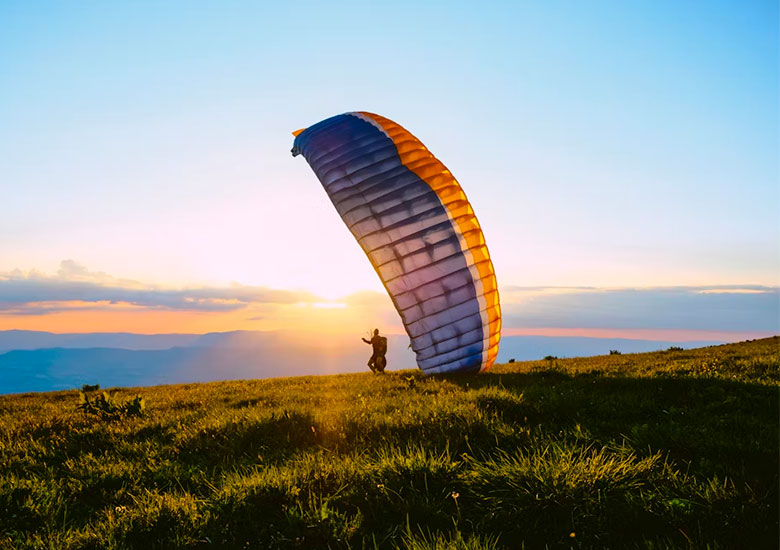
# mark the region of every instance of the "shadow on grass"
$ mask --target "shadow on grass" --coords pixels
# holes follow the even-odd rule
[[[510,393],[523,396],[521,407],[515,401],[505,408],[502,403],[490,404],[478,399],[477,403],[485,410],[498,409],[508,422],[530,421],[545,433],[565,433],[577,425],[601,443],[626,442],[638,451],[664,451],[684,469],[697,474],[730,478],[750,483],[754,489],[776,491],[780,461],[777,450],[780,445],[779,392],[775,386],[713,378],[681,378],[667,377],[645,378],[600,376],[591,373],[575,375],[550,370],[531,373],[489,374],[477,377],[450,376],[445,379],[470,392],[498,386]]]
[[[243,419],[238,422],[229,422],[205,428],[184,439],[178,446],[179,459],[206,469],[222,465],[236,466],[257,463],[269,459],[279,460],[289,456],[295,452],[318,444],[315,418],[307,413],[283,411],[261,419]]]

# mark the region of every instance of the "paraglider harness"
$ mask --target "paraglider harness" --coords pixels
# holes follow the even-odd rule
[[[368,362],[368,366],[374,372],[383,372],[386,366],[387,338],[379,335],[374,335],[370,341],[363,338],[363,341],[372,345],[373,353]]]

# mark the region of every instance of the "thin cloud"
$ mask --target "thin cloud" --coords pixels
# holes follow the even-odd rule
[[[551,327],[665,329],[691,329],[725,331],[761,331],[776,332],[780,330],[780,288],[756,285],[598,289],[590,288],[570,288],[563,292],[558,288],[531,288],[513,287],[502,293],[503,325],[508,328]]]
[[[47,275],[37,271],[23,272],[19,269],[8,272],[0,272],[0,312],[5,314],[34,315],[79,309],[106,309],[124,305],[154,309],[201,312],[223,312],[239,310],[251,305],[262,304],[293,304],[303,302],[318,302],[323,300],[309,293],[236,284],[226,287],[202,287],[178,289],[171,289],[124,279],[118,279],[101,272],[91,272],[85,267],[71,260],[64,260],[56,275]]]

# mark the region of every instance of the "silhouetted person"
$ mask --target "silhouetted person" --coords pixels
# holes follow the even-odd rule
[[[385,355],[387,351],[387,338],[379,335],[379,330],[375,329],[371,341],[361,337],[363,342],[372,346],[373,353],[368,362],[368,365],[372,372],[383,372],[386,365],[386,360]]]

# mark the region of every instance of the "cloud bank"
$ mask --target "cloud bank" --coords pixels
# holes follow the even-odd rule
[[[272,322],[281,315],[294,325],[305,320],[334,324],[338,310],[350,311],[367,325],[388,327],[400,325],[400,320],[386,295],[372,291],[360,291],[333,303],[307,292],[234,284],[224,287],[166,288],[91,271],[74,261],[65,260],[55,275],[16,270],[0,273],[0,315],[44,315],[77,309],[118,311],[123,308],[200,313],[225,313],[245,310],[248,320]],[[561,329],[620,330],[644,329],[673,331],[689,330],[769,334],[780,332],[780,288],[756,285],[713,285],[691,287],[625,288],[565,287],[505,287],[501,289],[504,334],[527,334],[530,329]],[[300,304],[311,306],[306,308],[288,308],[282,313],[281,307]],[[225,330],[238,328],[226,325]]]
[[[62,261],[57,275],[47,275],[37,271],[23,272],[19,269],[8,272],[0,272],[0,314],[39,315],[78,308],[89,309],[108,308],[125,305],[154,309],[201,312],[220,312],[233,311],[257,304],[290,304],[320,300],[311,293],[236,284],[226,287],[204,287],[177,289],[164,288],[135,281],[115,278],[102,272],[92,272],[83,266],[71,260]]]

